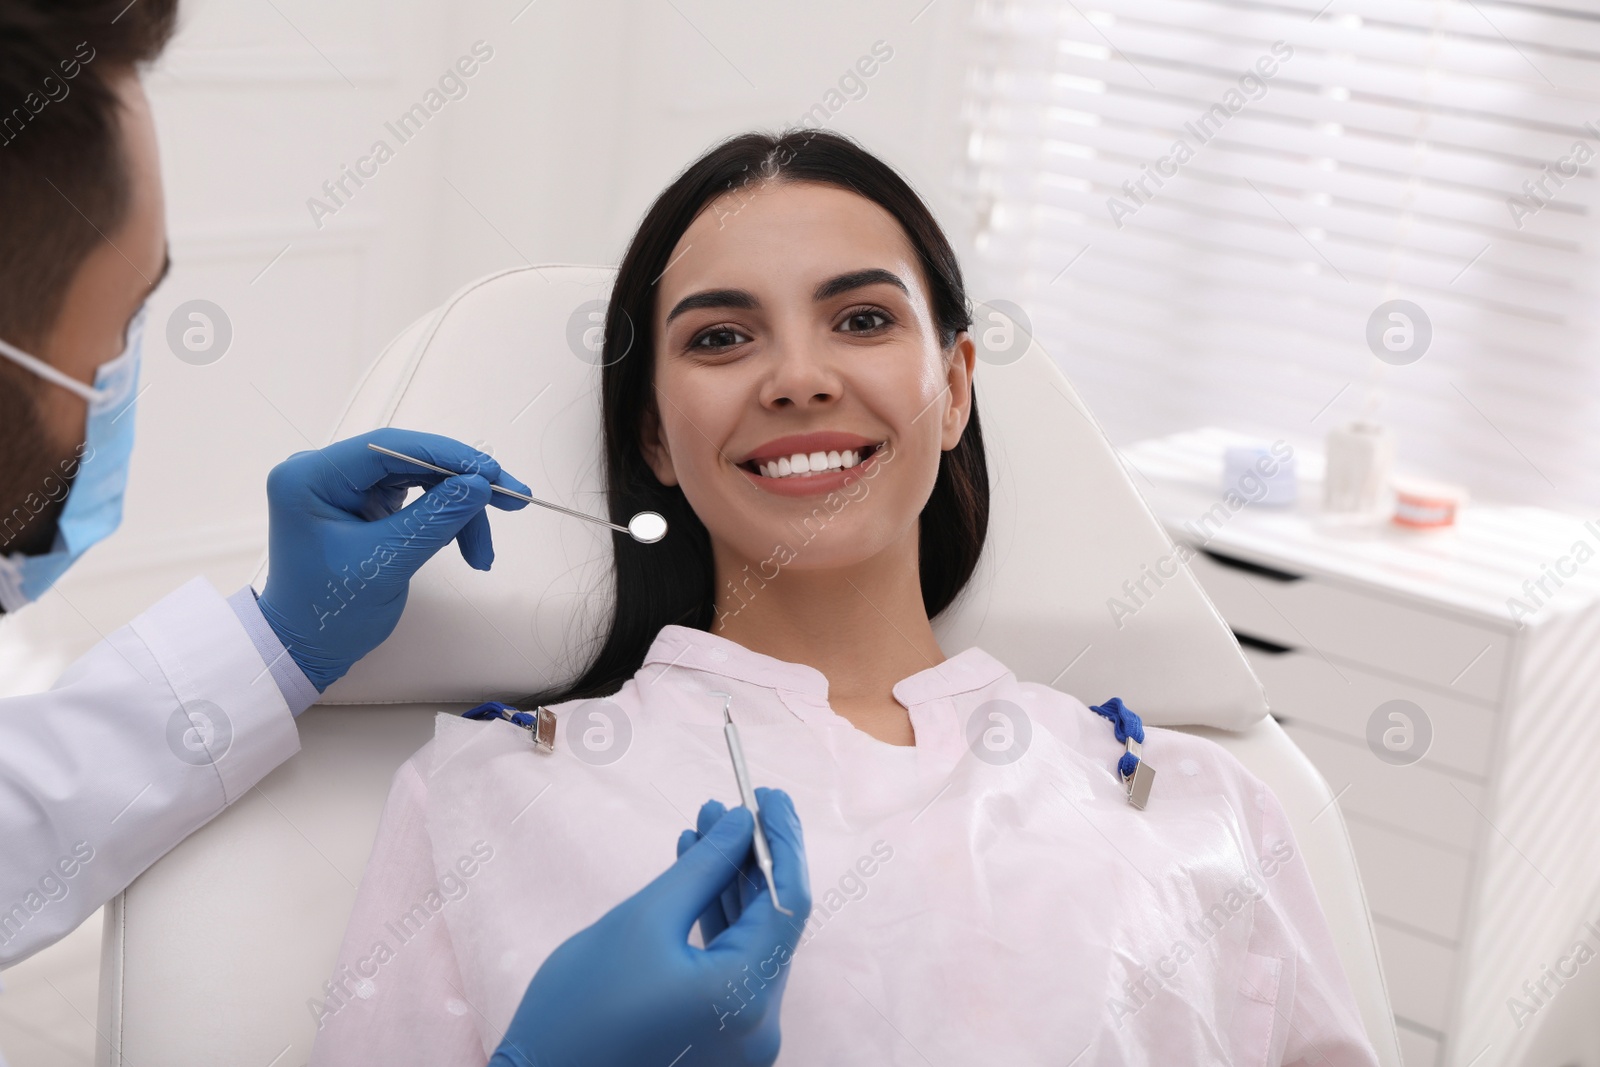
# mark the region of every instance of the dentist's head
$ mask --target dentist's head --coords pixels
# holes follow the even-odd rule
[[[136,68],[158,56],[174,28],[177,0],[10,0],[0,8],[0,268],[0,607],[11,611],[41,594],[85,549],[114,530],[120,520],[137,389],[139,312],[167,269],[165,217],[154,125]]]

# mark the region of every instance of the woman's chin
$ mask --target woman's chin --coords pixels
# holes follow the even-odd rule
[[[736,584],[757,577],[769,582],[785,571],[817,575],[830,571],[848,571],[869,563],[896,542],[895,538],[844,520],[844,513],[823,519],[807,511],[788,521],[767,519],[744,527],[734,537],[720,538],[729,550],[724,558],[750,561],[738,564],[731,578]]]

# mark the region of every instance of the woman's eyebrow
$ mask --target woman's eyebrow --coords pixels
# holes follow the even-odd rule
[[[753,295],[747,291],[737,289],[706,290],[691,295],[678,302],[668,314],[665,321],[668,325],[678,316],[689,311],[704,308],[727,308],[750,309],[759,307],[759,303]]]
[[[890,284],[909,296],[909,289],[896,274],[881,268],[868,268],[839,275],[820,284],[813,293],[814,300],[820,302],[853,290],[875,284]],[[717,289],[691,294],[678,302],[664,320],[669,324],[678,316],[689,311],[706,308],[723,308],[752,309],[760,307],[759,301],[748,291],[739,289]]]
[[[852,290],[875,284],[891,284],[909,296],[909,291],[906,285],[898,276],[887,270],[880,268],[868,268],[839,275],[822,283],[814,292],[814,300],[820,302]]]

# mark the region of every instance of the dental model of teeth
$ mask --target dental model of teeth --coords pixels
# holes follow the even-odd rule
[[[877,446],[869,446],[859,451],[854,450],[802,453],[756,465],[757,472],[764,477],[780,479],[795,476],[851,468],[856,466],[875,451]]]

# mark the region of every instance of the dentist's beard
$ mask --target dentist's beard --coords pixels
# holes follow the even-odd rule
[[[0,555],[44,553],[53,546],[58,521],[67,496],[61,475],[63,462],[72,459],[73,448],[57,456],[38,409],[39,385],[49,386],[21,368],[0,364]]]

